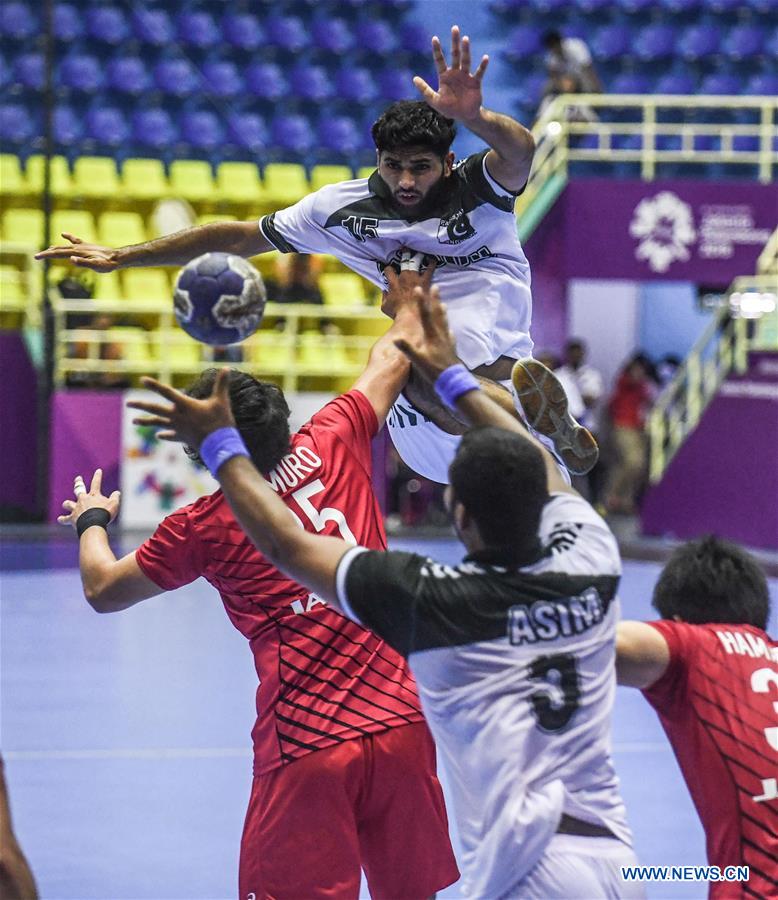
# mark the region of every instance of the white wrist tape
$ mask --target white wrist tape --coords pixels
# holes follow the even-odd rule
[[[401,254],[400,269],[402,271],[411,271],[420,272],[424,258],[424,254],[420,252],[416,252],[405,250]]]

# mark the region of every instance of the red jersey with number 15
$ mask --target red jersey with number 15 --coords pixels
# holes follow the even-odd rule
[[[667,672],[643,694],[656,710],[673,748],[705,830],[708,862],[723,870],[729,866],[750,866],[749,880],[740,884],[710,882],[710,898],[778,898],[778,646],[764,631],[750,626],[721,624],[695,625],[664,620],[649,623],[663,635],[671,652]]]
[[[249,641],[260,682],[257,692],[257,720],[253,733],[255,774],[261,774],[315,750],[378,731],[423,720],[415,685],[404,659],[381,639],[326,605],[324,601],[277,570],[247,539],[220,490],[168,516],[135,555],[142,571],[161,588],[171,591],[202,576],[218,590],[230,620]],[[302,526],[311,532],[344,537],[346,541],[381,550],[387,547],[382,517],[371,486],[371,441],[378,428],[374,410],[363,394],[353,390],[327,404],[291,439],[291,451],[266,478]]]

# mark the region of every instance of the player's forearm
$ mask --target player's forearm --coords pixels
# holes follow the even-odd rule
[[[529,167],[535,151],[535,143],[531,132],[514,119],[506,115],[483,108],[475,119],[464,121],[465,126],[489,145],[503,163],[513,166]]]
[[[121,268],[184,265],[192,259],[206,252],[222,252],[244,257],[251,257],[273,249],[272,245],[264,238],[256,222],[215,222],[191,228],[144,243],[118,248],[115,252],[117,266]]]
[[[113,591],[113,575],[117,560],[110,546],[107,533],[104,528],[95,526],[85,530],[79,541],[79,563],[83,589],[85,598],[96,612],[105,613],[119,611],[132,605],[132,602],[126,602]]]

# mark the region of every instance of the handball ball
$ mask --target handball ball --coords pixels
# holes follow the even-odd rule
[[[177,321],[189,335],[199,341],[213,345],[226,345],[244,340],[258,328],[262,320],[266,299],[266,290],[260,273],[243,258],[224,253],[214,252],[204,254],[194,259],[181,269],[176,281],[174,293],[174,308]]]

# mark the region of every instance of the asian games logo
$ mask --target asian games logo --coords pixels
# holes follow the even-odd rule
[[[630,226],[630,235],[639,241],[636,253],[636,258],[647,262],[653,272],[665,272],[674,261],[687,261],[690,256],[689,247],[696,239],[697,235],[691,206],[683,201],[675,194],[669,191],[663,191],[653,197],[644,199],[636,206]]]

